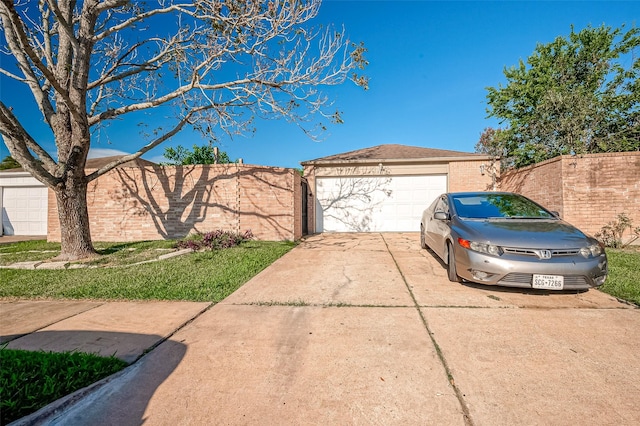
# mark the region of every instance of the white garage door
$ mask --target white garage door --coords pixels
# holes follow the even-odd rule
[[[47,211],[48,207],[47,194],[47,188],[43,187],[4,187],[2,190],[2,219],[3,233],[6,235],[47,235]]]
[[[317,204],[316,209],[316,231],[321,232],[382,232],[393,231],[398,232],[419,231],[420,221],[423,210],[438,196],[447,190],[447,175],[422,175],[415,176],[317,178],[316,183]]]

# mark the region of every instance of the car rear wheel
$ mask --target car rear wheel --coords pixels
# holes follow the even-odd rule
[[[447,263],[448,279],[452,282],[459,282],[461,281],[457,273],[455,259],[455,255],[452,244],[449,241],[447,244],[447,259],[448,265]]]
[[[425,240],[424,229],[423,225],[421,223],[420,236],[420,244],[422,249],[427,249],[427,245]]]

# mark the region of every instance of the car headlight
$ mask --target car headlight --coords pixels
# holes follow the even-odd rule
[[[503,255],[503,251],[501,247],[495,245],[476,242],[466,240],[462,238],[458,238],[458,242],[462,247],[479,252],[497,256]]]
[[[598,244],[594,244],[587,247],[583,247],[580,249],[580,253],[584,258],[595,257],[601,255],[603,251],[602,247]]]

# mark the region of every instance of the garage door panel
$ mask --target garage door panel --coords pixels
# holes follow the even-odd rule
[[[318,178],[316,182],[316,192],[318,201],[316,229],[320,232],[358,232],[415,231],[419,230],[419,222],[423,211],[437,196],[446,191],[447,183],[447,175],[425,175],[421,176],[346,177],[336,178]]]
[[[3,205],[2,218],[3,232],[8,235],[47,235],[47,218],[48,196],[46,187],[4,187],[2,191],[2,207]]]
[[[26,200],[27,208],[30,209],[39,209],[44,207],[41,199],[28,199]],[[35,197],[40,197],[41,194],[37,193],[35,193],[31,195]]]

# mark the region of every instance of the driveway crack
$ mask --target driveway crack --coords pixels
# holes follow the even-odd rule
[[[469,408],[463,394],[456,384],[453,375],[445,357],[430,328],[427,320],[422,312],[413,292],[395,258],[383,234],[380,234],[385,245],[409,293],[420,318],[431,341],[434,346],[438,357],[445,371],[448,380],[453,389],[461,407],[463,414],[464,421],[467,426],[475,426],[470,414]]]

